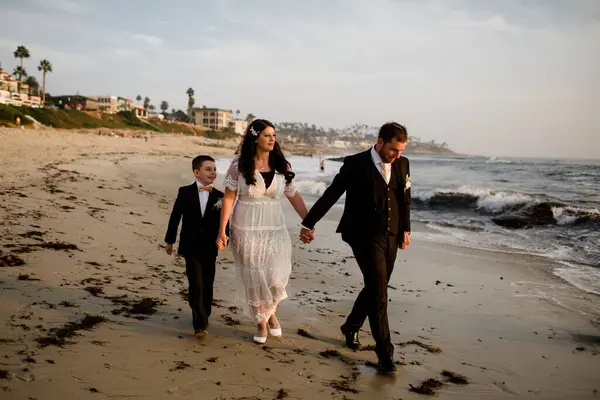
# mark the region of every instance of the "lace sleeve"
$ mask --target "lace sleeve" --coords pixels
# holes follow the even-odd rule
[[[226,176],[224,180],[224,186],[228,189],[234,192],[238,190],[238,183],[239,175],[238,164],[238,160],[236,159],[231,162],[230,166],[227,171]]]
[[[285,186],[284,193],[286,197],[291,198],[295,196],[298,192],[298,191],[293,181],[295,174],[290,170],[289,172],[285,174],[285,180],[286,182]]]

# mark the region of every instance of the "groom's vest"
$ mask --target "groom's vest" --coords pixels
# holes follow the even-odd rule
[[[399,226],[399,217],[398,202],[396,194],[397,182],[397,177],[393,167],[392,172],[388,186],[386,184],[383,178],[377,169],[373,169],[377,175],[374,178],[374,188],[378,211],[377,215],[378,219],[376,226],[377,226],[377,233],[382,234],[390,233],[389,234],[397,235]]]

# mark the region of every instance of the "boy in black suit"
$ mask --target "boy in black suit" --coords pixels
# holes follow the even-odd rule
[[[188,301],[192,311],[195,336],[199,338],[206,336],[213,297],[213,286],[215,275],[215,267],[218,251],[216,243],[220,222],[220,215],[223,193],[213,187],[217,175],[215,159],[206,155],[200,155],[193,159],[192,168],[196,181],[190,185],[179,188],[178,194],[170,216],[168,228],[165,238],[167,255],[171,255],[176,238],[180,220],[182,219],[182,225],[179,242],[178,255],[185,257],[186,269],[189,285],[189,292]]]

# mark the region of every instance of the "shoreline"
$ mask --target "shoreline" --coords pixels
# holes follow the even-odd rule
[[[568,309],[590,304],[548,271],[546,260],[430,242],[416,229],[410,249],[399,251],[389,290],[390,323],[400,374],[393,380],[377,376],[370,364],[376,361],[373,351],[352,352],[344,348],[339,328],[361,286],[361,275],[348,247],[335,232],[335,213],[318,223],[315,240],[311,245],[296,244],[293,248],[293,268],[288,295],[278,314],[285,334],[281,340],[270,338],[264,347],[251,344],[254,327],[242,317],[235,303],[235,271],[230,251],[219,254],[213,311],[207,339],[201,341],[192,337],[191,312],[181,294],[187,286],[182,260],[165,255],[163,239],[169,213],[178,187],[187,183],[190,158],[201,150],[230,158],[232,150],[200,147],[187,137],[152,138],[149,142],[106,137],[45,134],[6,137],[0,129],[2,169],[0,173],[0,257],[15,255],[26,264],[0,267],[0,316],[5,322],[0,329],[0,349],[5,356],[0,367],[0,396],[47,399],[115,397],[157,399],[199,395],[209,398],[275,397],[359,399],[386,398],[420,399],[424,397],[408,390],[428,378],[440,380],[439,397],[451,399],[484,398],[588,399],[598,395],[597,367],[600,353],[600,329],[586,316]],[[297,236],[299,219],[288,202],[282,201],[293,245]],[[440,374],[444,369],[468,377],[469,385],[451,384]],[[57,338],[66,333],[64,345],[40,347],[39,338]],[[364,345],[372,343],[367,322],[360,335]],[[316,339],[297,334],[302,328]],[[107,319],[85,319],[85,315]]]

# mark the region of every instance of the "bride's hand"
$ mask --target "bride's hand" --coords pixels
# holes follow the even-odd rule
[[[225,233],[219,233],[216,242],[219,252],[220,251],[226,248],[228,243],[229,238],[228,237]]]

